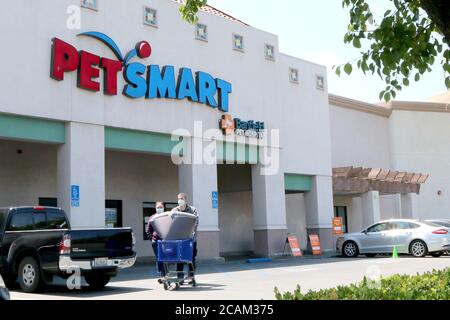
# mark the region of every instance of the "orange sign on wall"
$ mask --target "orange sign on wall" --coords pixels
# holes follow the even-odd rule
[[[300,248],[299,242],[296,236],[290,235],[288,237],[288,241],[291,249],[292,255],[295,257],[300,257],[302,256],[302,252]]]
[[[322,253],[321,249],[319,236],[315,234],[310,234],[309,237],[313,254],[314,255],[321,255]]]
[[[333,235],[343,235],[343,221],[342,217],[336,217],[334,218],[333,219],[333,223],[332,221],[333,227]]]

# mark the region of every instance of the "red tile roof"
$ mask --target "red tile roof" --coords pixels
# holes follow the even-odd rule
[[[248,26],[248,24],[216,8],[209,5],[206,5],[201,8],[201,11],[218,16],[223,18],[226,19],[246,25]],[[172,0],[172,1],[182,4],[186,1],[184,0]]]

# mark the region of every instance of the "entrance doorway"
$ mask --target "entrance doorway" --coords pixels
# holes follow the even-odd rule
[[[220,250],[220,255],[224,257],[241,256],[248,256],[253,254],[254,248],[254,233],[252,185],[251,169],[251,165],[237,164],[226,164],[217,166],[218,177],[219,207]]]
[[[105,203],[105,227],[110,228],[118,228],[123,227],[123,222],[122,201],[120,200],[106,200]]]
[[[347,207],[345,206],[334,206],[334,217],[341,217],[343,222],[343,231],[344,233],[348,233],[348,224],[347,211]]]

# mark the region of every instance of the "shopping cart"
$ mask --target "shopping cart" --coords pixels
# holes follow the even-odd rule
[[[158,240],[158,254],[157,261],[163,263],[165,272],[165,276],[159,279],[159,283],[163,284],[165,290],[179,289],[181,285],[189,284],[195,287],[197,284],[195,278],[195,272],[193,262],[193,252],[194,247],[192,238],[187,240]],[[194,270],[192,273],[188,271],[189,272],[182,271],[176,271],[177,264],[183,264],[183,267],[187,265],[190,269]]]

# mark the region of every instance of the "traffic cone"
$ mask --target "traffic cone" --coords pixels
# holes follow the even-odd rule
[[[392,256],[393,259],[397,259],[399,258],[398,253],[397,247],[395,246],[394,245]]]

